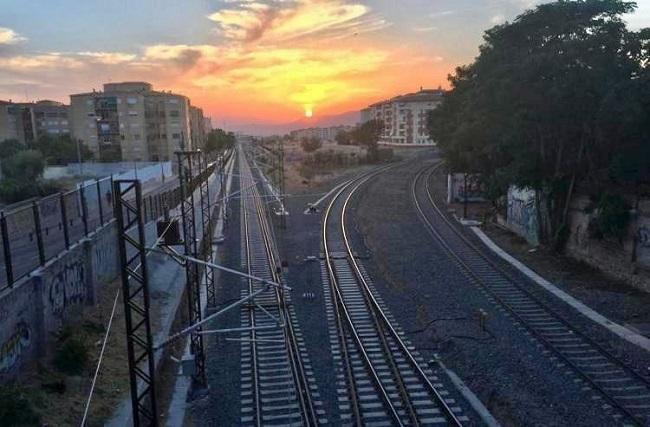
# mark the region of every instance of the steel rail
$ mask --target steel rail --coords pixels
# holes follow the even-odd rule
[[[301,416],[304,426],[315,426],[319,424],[316,410],[310,390],[308,378],[300,353],[296,334],[291,321],[291,315],[287,306],[283,288],[274,288],[274,295],[279,313],[279,322],[282,328],[285,346],[290,365]],[[266,212],[264,208],[260,202],[261,198],[257,188],[259,182],[254,180],[252,169],[248,166],[250,180],[255,183],[248,188],[256,213],[269,266],[270,274],[276,283],[282,283],[282,277],[276,268],[279,264],[277,260],[277,250]],[[246,230],[248,230],[248,209],[244,208],[246,219]],[[249,250],[249,261],[247,265],[251,266]],[[254,320],[251,325],[254,329]],[[254,347],[255,338],[253,339],[253,349]],[[245,206],[247,201],[243,200]],[[243,161],[247,162],[244,156]]]
[[[443,163],[439,162],[432,166],[428,166],[421,169],[413,180],[411,188],[414,202],[419,215],[428,230],[455,262],[503,307],[538,340],[548,348],[565,363],[570,366],[575,373],[603,396],[618,411],[637,425],[641,426],[645,425],[646,421],[633,414],[606,391],[593,379],[551,343],[516,312],[514,308],[493,291],[479,275],[471,268],[469,264],[454,251],[426,215],[418,199],[416,188],[417,184],[428,169],[425,184],[426,195],[429,203],[436,213],[458,238],[511,283],[517,289],[537,304],[551,316],[574,334],[596,349],[610,362],[618,366],[624,371],[650,388],[650,382],[612,355],[599,344],[577,329],[540,299],[524,287],[519,285],[518,281],[509,273],[491,259],[480,249],[457,229],[451,221],[442,211],[432,196],[429,183],[432,175]]]
[[[259,427],[262,425],[261,405],[260,388],[258,382],[259,378],[256,341],[255,320],[255,315],[253,309],[249,309],[248,311],[251,328],[251,337],[252,343],[251,347],[252,355],[252,362],[251,364],[253,372],[252,378],[253,380],[253,390],[255,413],[255,424]],[[252,277],[252,270],[250,240],[248,221],[248,210],[244,200],[243,205],[244,223],[246,250],[247,261],[246,261],[248,274]],[[253,283],[249,276],[248,283],[249,295],[254,294]],[[240,158],[241,163],[246,162],[245,158]]]
[[[354,255],[345,223],[345,219],[349,202],[359,187],[365,183],[366,179],[355,186],[345,200],[341,213],[341,228],[347,252],[356,277],[362,288],[365,297],[368,302],[372,312],[383,322],[384,328],[396,342],[414,370],[426,387],[429,393],[434,399],[444,414],[445,418],[452,424],[460,427],[462,424],[445,401],[441,394],[431,382],[400,336],[394,328],[376,299],[366,280]],[[409,406],[409,411],[416,425],[419,424],[413,407],[405,387],[400,378],[399,382],[403,389],[405,404]],[[395,374],[399,377],[399,371]]]
[[[333,299],[335,304],[337,317],[342,313],[345,322],[357,347],[362,359],[368,370],[369,375],[375,384],[381,398],[383,400],[389,415],[397,425],[404,425],[402,420],[378,374],[372,362],[358,333],[344,300],[339,286],[337,276],[329,252],[329,247],[327,233],[327,224],[335,203],[344,192],[354,184],[359,183],[353,190],[354,192],[364,181],[390,167],[384,167],[363,175],[356,180],[353,180],[341,187],[331,200],[327,207],[323,221],[323,246]],[[356,388],[348,354],[346,357],[348,364],[351,384],[350,395],[353,399],[354,403],[353,411],[358,425],[363,425],[363,418],[356,399]],[[346,339],[344,330],[341,326],[339,329],[340,340],[343,346]],[[377,332],[381,335],[381,330]]]
[[[285,343],[288,351],[295,383],[297,387],[299,402],[304,423],[307,426],[314,426],[319,424],[315,407],[310,391],[308,379],[300,353],[296,335],[293,326],[283,290],[279,289],[275,289],[276,299],[281,310],[280,312],[284,326]],[[269,224],[268,217],[264,213],[265,211],[258,198],[254,198],[260,223],[266,250],[273,278],[278,283],[282,283],[282,278],[278,271],[272,267],[278,266],[275,243]],[[253,190],[254,195],[260,196],[256,187]]]

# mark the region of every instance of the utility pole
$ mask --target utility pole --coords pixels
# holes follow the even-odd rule
[[[200,258],[196,233],[194,198],[193,190],[194,170],[200,170],[199,151],[176,151],[179,167],[181,210],[183,231],[184,255],[196,258]],[[186,286],[189,316],[189,326],[200,322],[202,317],[200,280],[198,264],[185,262],[186,276]],[[190,336],[190,348],[195,364],[195,371],[192,378],[195,389],[203,389],[207,387],[207,380],[205,370],[205,358],[203,342],[203,338],[199,328]]]
[[[133,426],[158,426],[158,418],[155,379],[155,359],[150,318],[150,304],[145,235],[144,226],[141,183],[136,180],[116,180],[113,184],[113,192],[115,200],[114,209],[118,232],[118,245],[121,269],[122,293],[124,305],[129,373],[133,420]],[[132,233],[132,228],[136,227],[136,233]]]
[[[82,176],[83,176],[83,170],[81,154],[81,150],[80,146],[81,142],[81,139],[77,138],[76,141],[76,145],[77,157],[79,169],[79,175]]]

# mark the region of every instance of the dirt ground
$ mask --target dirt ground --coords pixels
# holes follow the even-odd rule
[[[315,172],[315,176],[308,178],[303,177],[300,173],[300,165],[307,155],[301,147],[299,141],[284,141],[285,157],[285,182],[287,191],[292,192],[303,192],[311,188],[317,187],[324,183],[335,180],[351,169],[359,166],[324,168]],[[357,146],[342,146],[330,141],[324,141],[322,147],[317,151],[331,151],[337,153],[343,153],[352,157],[362,157],[366,151]]]
[[[25,389],[36,411],[40,414],[42,425],[61,426],[78,425],[82,418],[95,367],[97,363],[103,340],[117,290],[121,282],[117,280],[101,288],[96,307],[92,310],[85,310],[72,330],[83,342],[88,350],[88,361],[80,375],[70,376],[57,371],[50,358],[41,360],[20,380],[19,385]],[[89,413],[89,426],[103,425],[103,421],[109,416],[128,390],[128,364],[126,354],[126,342],[124,338],[124,321],[121,296],[119,296],[114,319]]]

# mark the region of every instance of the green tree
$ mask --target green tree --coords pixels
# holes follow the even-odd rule
[[[621,108],[618,94],[625,87],[640,84],[648,62],[648,31],[633,32],[627,29],[620,16],[634,10],[636,4],[620,0],[585,0],[581,1],[561,1],[542,5],[517,17],[514,21],[486,31],[479,55],[473,64],[457,68],[450,80],[452,89],[445,97],[442,105],[431,113],[428,122],[429,134],[437,142],[451,169],[458,172],[479,173],[493,196],[502,195],[509,184],[536,189],[550,221],[540,221],[542,239],[559,247],[565,234],[568,205],[577,185],[589,183],[600,189],[611,166],[618,139],[611,138],[617,127],[624,126],[631,132],[638,133],[643,128],[638,119],[613,125],[606,132],[602,122],[603,116]],[[649,116],[648,104],[639,101],[637,111],[626,112],[635,117]],[[632,153],[640,144],[632,144]]]
[[[38,151],[32,150],[26,150],[20,152],[9,158],[3,161],[3,173],[6,179],[22,182],[35,182],[39,180],[43,173],[45,165],[42,154]]]
[[[42,135],[32,144],[30,148],[40,151],[48,164],[57,165],[64,165],[70,163],[77,162],[80,156],[82,161],[91,159],[93,155],[89,148],[81,142],[77,142],[68,135],[55,136],[46,135]]]
[[[351,140],[351,136],[349,132],[342,130],[336,134],[335,139],[338,145],[350,145],[352,141]]]
[[[0,143],[0,161],[13,156],[19,152],[28,149],[21,143],[15,139],[6,139]]]
[[[319,138],[315,137],[307,138],[306,137],[301,139],[301,143],[300,143],[303,150],[307,153],[311,153],[318,150],[318,149],[322,147],[322,142]]]
[[[363,147],[367,150],[367,156],[369,161],[376,161],[378,156],[378,142],[383,130],[383,122],[379,120],[370,120],[358,126],[351,133],[351,138],[355,145],[359,145]]]
[[[234,133],[225,131],[221,129],[214,129],[209,133],[207,137],[207,141],[205,145],[205,151],[209,153],[215,152],[219,152],[234,147],[236,140]]]

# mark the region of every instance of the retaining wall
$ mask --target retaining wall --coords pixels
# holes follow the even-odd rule
[[[570,208],[568,219],[570,230],[570,236],[566,246],[566,254],[629,282],[641,289],[650,292],[650,200],[644,200],[640,202],[638,210],[628,225],[625,235],[620,241],[616,239],[605,239],[601,240],[590,237],[588,229],[588,225],[594,213],[586,213],[585,209],[590,203],[589,199],[583,195],[573,198]]]
[[[45,349],[52,345],[56,339],[56,334],[62,326],[75,320],[81,313],[84,306],[94,304],[99,286],[113,280],[119,273],[119,263],[116,239],[117,227],[113,221],[81,241],[14,285],[0,293],[0,384],[14,378],[29,363],[45,353]]]

